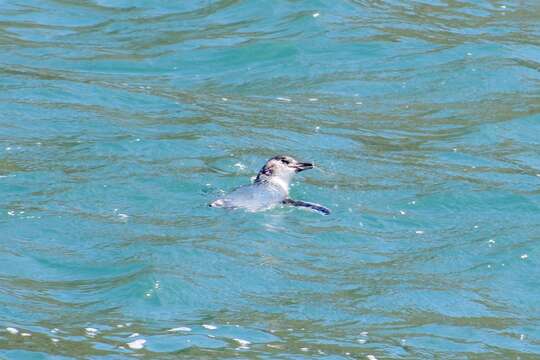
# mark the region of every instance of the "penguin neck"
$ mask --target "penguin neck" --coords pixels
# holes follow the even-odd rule
[[[259,183],[265,183],[273,186],[276,187],[285,193],[285,195],[288,195],[289,191],[289,182],[282,178],[277,176],[265,176],[263,177],[258,177],[256,181],[254,182]]]
[[[271,177],[269,180],[269,182],[276,186],[280,188],[288,195],[289,191],[289,183],[283,179],[279,177]]]

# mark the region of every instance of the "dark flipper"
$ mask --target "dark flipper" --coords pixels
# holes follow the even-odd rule
[[[329,215],[331,211],[327,208],[321,205],[313,203],[306,202],[298,200],[294,200],[288,198],[283,201],[283,204],[299,207],[305,207],[316,211],[319,212],[324,215]]]

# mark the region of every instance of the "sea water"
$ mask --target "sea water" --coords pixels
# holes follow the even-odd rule
[[[155,358],[433,359],[530,359],[540,357],[540,5],[535,1],[368,1],[262,1],[228,0],[180,1],[44,0],[42,2],[0,1],[0,357],[8,359],[61,358],[119,359],[134,355]],[[238,186],[247,184],[269,157],[280,154],[315,163],[318,168],[298,174],[290,191],[293,198],[323,204],[332,210],[330,217],[287,206],[256,213],[208,208],[207,203]]]

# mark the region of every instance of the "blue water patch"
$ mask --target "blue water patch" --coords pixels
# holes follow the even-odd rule
[[[4,1],[0,15],[0,323],[0,356],[11,359],[164,357],[209,358],[379,359],[392,358],[532,358],[540,356],[538,281],[540,207],[539,106],[539,8],[535,2],[356,1],[338,2],[306,1],[107,1],[76,2],[48,0],[33,4]],[[315,163],[315,168],[297,175],[290,186],[290,198],[322,204],[332,210],[329,216],[281,205],[262,212],[209,208],[208,204],[238,186],[249,184],[268,158],[280,154]]]

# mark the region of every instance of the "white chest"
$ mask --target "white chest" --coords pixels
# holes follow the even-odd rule
[[[285,196],[288,196],[289,190],[289,183],[282,179],[277,177],[270,180],[270,181],[273,185],[277,187],[282,191],[284,192]]]

